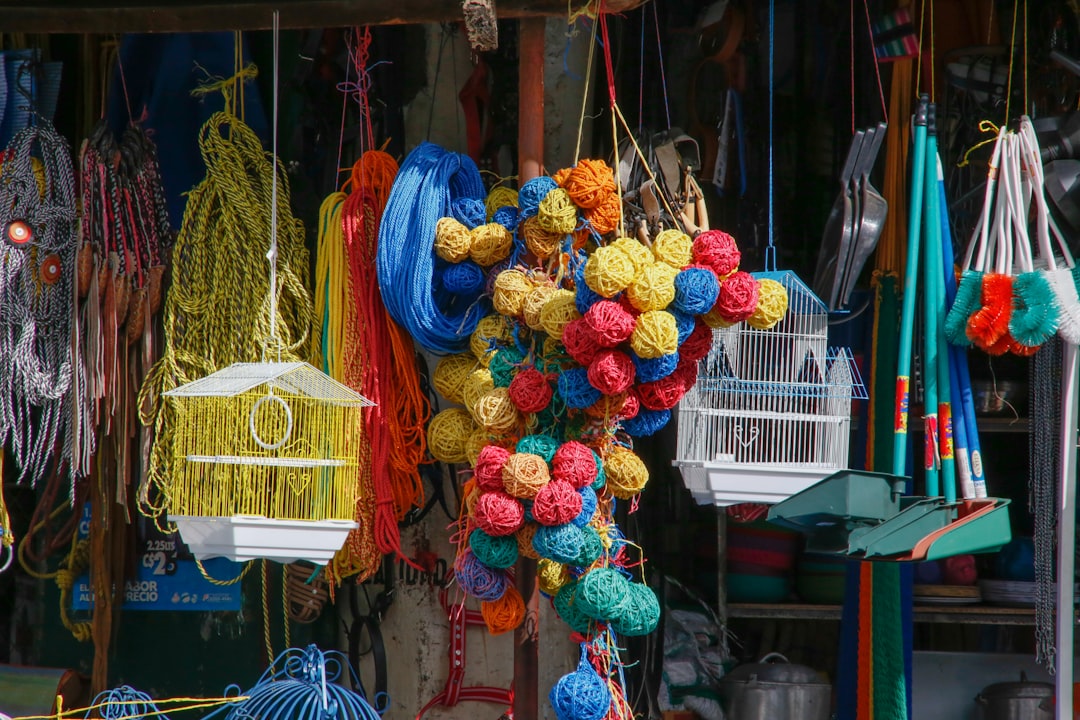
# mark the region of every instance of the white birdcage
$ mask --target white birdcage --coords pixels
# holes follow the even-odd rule
[[[867,395],[850,350],[828,347],[828,315],[825,305],[793,272],[756,273],[782,283],[789,295],[789,313],[771,330],[758,330],[743,323],[714,331],[714,347],[702,363],[697,384],[685,395],[679,406],[677,463],[687,487],[699,504],[729,505],[746,502],[775,503],[848,466],[851,401]]]

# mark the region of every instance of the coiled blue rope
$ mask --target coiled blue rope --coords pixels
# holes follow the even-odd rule
[[[484,189],[478,169],[470,157],[448,151],[432,143],[423,143],[407,156],[398,173],[380,224],[377,255],[377,274],[383,301],[392,318],[408,331],[415,341],[429,351],[442,354],[458,353],[466,349],[472,332],[486,311],[485,299],[463,306],[449,302],[446,293],[434,294],[435,258],[433,248],[436,224],[440,218],[451,215],[451,203],[462,198],[483,199]]]

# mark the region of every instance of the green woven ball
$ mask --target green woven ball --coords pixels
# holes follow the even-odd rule
[[[494,537],[478,529],[472,532],[469,538],[469,545],[477,559],[485,565],[492,568],[503,569],[511,567],[516,563],[519,554],[517,541],[514,535]]]
[[[606,475],[603,463],[599,456],[594,451],[593,454],[597,469],[597,475],[595,480],[591,483],[590,487],[594,490],[598,492],[603,489],[606,483]]]
[[[571,581],[563,586],[556,594],[553,600],[553,605],[559,617],[570,626],[573,631],[582,634],[588,633],[590,624],[590,618],[582,613],[577,606],[576,600],[577,582]]]
[[[580,579],[575,597],[575,606],[580,612],[593,619],[606,622],[624,615],[626,606],[629,602],[631,584],[623,575],[613,568],[606,567],[591,570]]]
[[[508,387],[524,359],[523,354],[515,348],[501,348],[492,356],[489,367],[495,387]]]
[[[660,615],[660,606],[654,591],[646,585],[637,583],[630,583],[628,600],[620,616],[611,618],[610,627],[618,634],[626,636],[641,636],[650,634],[656,629]]]
[[[549,435],[543,434],[533,434],[522,437],[518,442],[516,446],[516,452],[533,454],[542,457],[546,462],[550,464],[556,452],[560,445],[559,441]]]

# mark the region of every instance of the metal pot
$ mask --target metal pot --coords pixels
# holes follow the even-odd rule
[[[1026,674],[1021,672],[1019,682],[1001,682],[990,685],[983,689],[975,700],[980,709],[981,720],[1054,720],[1054,686],[1048,683],[1027,681]]]
[[[780,653],[769,653],[757,663],[745,664],[737,667],[720,681],[720,695],[726,720],[830,720],[832,686],[821,681],[816,671],[807,667],[790,663]]]

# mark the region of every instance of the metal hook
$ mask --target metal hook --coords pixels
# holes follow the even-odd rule
[[[7,557],[1,566],[0,564],[0,574],[6,571],[12,565],[15,554],[14,544],[9,545],[0,545],[0,555],[4,551],[1,549],[6,547],[7,551]]]

